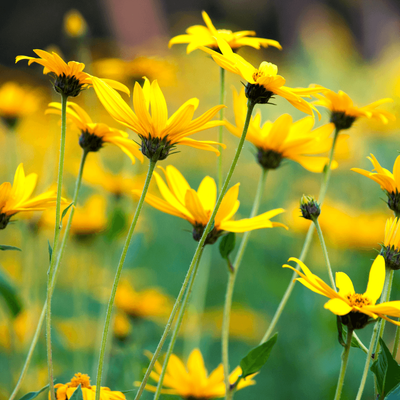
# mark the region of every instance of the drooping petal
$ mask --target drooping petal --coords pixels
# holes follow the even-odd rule
[[[352,311],[352,307],[343,300],[338,298],[334,298],[325,303],[324,308],[325,308],[329,310],[336,315],[345,315]]]
[[[383,256],[379,255],[374,261],[371,267],[367,288],[366,292],[364,294],[371,302],[372,305],[374,305],[381,295],[383,289],[385,277],[385,262]]]

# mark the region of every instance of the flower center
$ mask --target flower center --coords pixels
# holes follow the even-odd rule
[[[266,170],[271,169],[275,169],[279,167],[283,158],[282,154],[270,149],[268,149],[258,148],[257,156],[257,160],[260,165]]]
[[[330,122],[334,123],[335,127],[339,130],[342,130],[349,129],[353,124],[356,119],[356,117],[351,115],[346,114],[346,112],[342,111],[338,111],[332,110],[331,115]]]
[[[68,385],[71,387],[78,387],[80,384],[82,388],[91,388],[90,381],[90,377],[86,374],[76,373],[74,376],[71,380],[70,384]]]
[[[85,131],[81,131],[81,135],[79,139],[79,144],[81,148],[88,152],[96,152],[98,151],[102,148],[103,144],[103,138],[99,136],[98,136],[94,133],[89,132],[88,130],[83,130]]]
[[[355,294],[351,294],[347,295],[347,299],[349,300],[351,306],[360,307],[366,306],[371,304],[371,303],[368,298],[364,297],[363,295],[354,293]]]

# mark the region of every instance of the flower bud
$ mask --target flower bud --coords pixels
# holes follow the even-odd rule
[[[300,202],[300,209],[302,213],[302,217],[313,221],[317,220],[321,212],[320,207],[318,203],[313,196],[307,196],[303,195]]]

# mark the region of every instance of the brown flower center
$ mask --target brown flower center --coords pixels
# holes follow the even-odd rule
[[[355,294],[351,294],[347,295],[347,299],[349,300],[351,306],[357,307],[361,307],[366,306],[371,304],[370,300],[362,295],[354,293]]]
[[[82,388],[91,388],[90,381],[90,377],[86,374],[76,373],[74,376],[71,380],[70,384],[68,385],[71,387],[78,387],[80,384]]]
[[[257,69],[256,69],[252,76],[253,79],[256,83],[257,81],[260,77],[266,76],[264,72]]]

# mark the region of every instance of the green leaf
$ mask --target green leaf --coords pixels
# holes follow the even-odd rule
[[[219,246],[219,250],[222,257],[222,258],[227,259],[229,255],[234,249],[235,247],[236,237],[235,233],[231,232],[230,232],[221,239]]]
[[[120,392],[124,394],[127,393],[133,392],[137,392],[138,391],[137,387],[136,389],[132,389],[121,391]]]
[[[4,245],[0,245],[0,250],[7,251],[5,250],[10,250],[23,251],[19,248],[14,246]]]
[[[83,395],[81,387],[81,384],[79,384],[79,385],[75,391],[73,393],[69,399],[70,400],[83,400]]]
[[[19,400],[31,400],[38,396],[41,393],[50,386],[48,385],[46,385],[38,391],[34,392],[30,392],[21,397]]]
[[[339,322],[338,323],[339,339],[339,343],[344,347],[346,345],[347,337],[347,327],[341,324],[339,316],[338,318]],[[357,340],[354,336],[352,336],[351,345],[351,347],[358,348],[364,351]],[[339,324],[340,324],[341,328],[339,328]]]
[[[389,392],[386,398],[386,400],[396,400],[400,399],[400,384],[393,389]]]
[[[277,333],[266,342],[260,345],[253,349],[241,360],[240,365],[242,369],[242,378],[246,378],[246,377],[259,371],[262,367],[267,361],[270,355],[271,351],[277,340]]]
[[[48,248],[49,258],[49,262],[51,262],[52,254],[53,251],[49,241],[48,239]]]
[[[376,378],[377,385],[378,391],[380,395],[379,399],[382,400],[384,399],[386,395],[400,383],[400,367],[397,363],[393,358],[391,354],[384,341],[380,337],[379,339],[381,350],[376,361],[372,365],[370,369],[375,374]]]
[[[63,210],[60,221],[59,229],[62,229],[62,221],[65,216],[66,215],[68,211],[74,203],[72,202]]]
[[[17,290],[15,288],[6,276],[0,270],[0,295],[4,300],[8,307],[13,317],[15,317],[19,314],[22,309],[21,302],[17,294]]]

